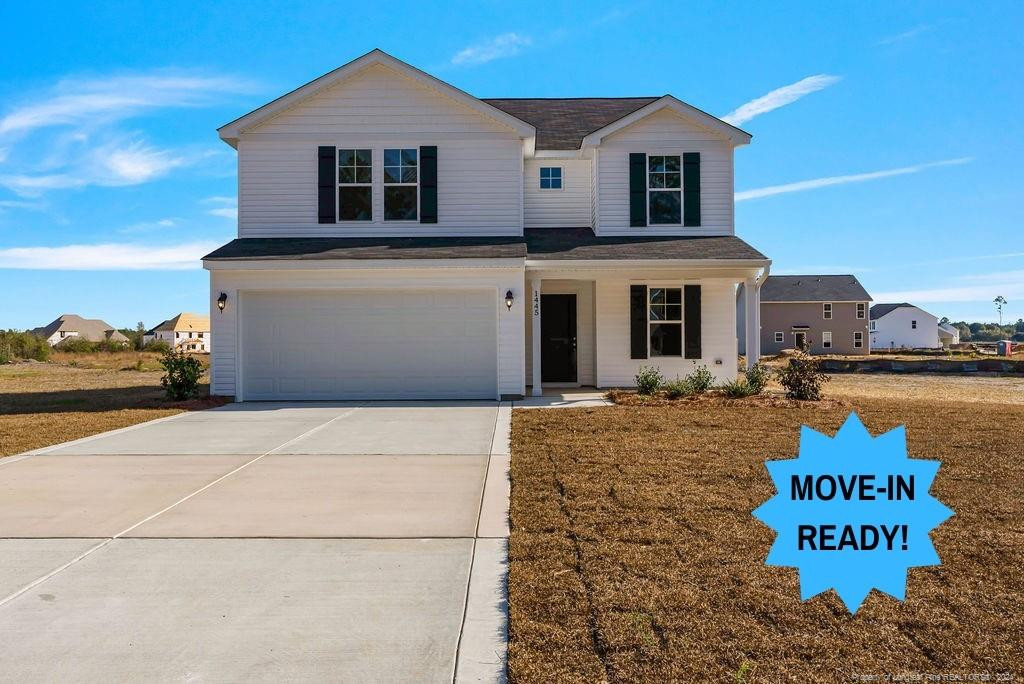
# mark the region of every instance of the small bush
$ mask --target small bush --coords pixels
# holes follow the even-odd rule
[[[662,386],[664,382],[664,378],[661,372],[655,366],[642,366],[634,379],[637,389],[638,394],[645,395],[651,395],[658,391]]]
[[[665,395],[668,399],[675,399],[695,395],[694,389],[687,379],[682,379],[676,378],[675,380],[668,382],[664,385]]]
[[[118,352],[123,351],[129,346],[127,343],[109,339],[105,339],[98,342],[94,343],[94,347],[95,351],[104,352]]]
[[[70,336],[59,342],[55,348],[60,351],[72,353],[90,353],[97,350],[97,344],[89,341],[79,336]]]
[[[747,380],[742,380],[738,379],[721,384],[719,388],[728,398],[743,398],[760,393],[760,389],[758,389]]]
[[[52,350],[49,345],[42,337],[26,332],[20,332],[12,330],[0,331],[0,363],[10,363],[18,359],[30,359],[38,361],[47,361]]]
[[[829,376],[820,370],[820,361],[806,354],[801,353],[791,359],[788,365],[777,370],[776,374],[779,382],[787,389],[786,397],[790,399],[820,401],[822,384],[830,380]]]
[[[765,366],[759,363],[755,363],[751,368],[746,371],[746,381],[752,390],[752,394],[760,394],[766,388],[770,378],[770,370]]]
[[[684,379],[689,384],[693,394],[702,394],[712,387],[714,380],[712,373],[704,366],[698,366],[693,372]]]
[[[165,389],[168,398],[174,401],[182,401],[196,396],[199,391],[199,382],[204,369],[200,361],[184,352],[167,351],[161,359],[161,363],[166,373],[161,379],[161,384]]]
[[[162,353],[166,353],[171,350],[170,345],[164,340],[155,339],[144,345],[143,350],[153,352]]]

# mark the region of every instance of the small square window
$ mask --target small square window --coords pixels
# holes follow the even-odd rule
[[[832,319],[833,307],[832,303],[823,303],[823,319],[828,320]]]
[[[560,189],[563,187],[562,182],[562,167],[540,167],[540,189]]]
[[[917,322],[916,320],[912,320],[911,322],[912,326],[911,324],[912,329],[917,329]]]
[[[822,345],[824,349],[828,349],[832,348],[832,333],[829,331],[824,331],[822,334]]]
[[[783,343],[785,338],[784,337],[784,333],[780,331],[774,333],[774,341],[777,343]]]

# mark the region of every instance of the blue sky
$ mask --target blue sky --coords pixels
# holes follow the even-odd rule
[[[730,115],[755,137],[736,157],[737,233],[774,259],[773,273],[856,273],[877,301],[908,300],[953,319],[995,320],[994,296],[1008,298],[1003,320],[1024,316],[1024,142],[1024,68],[1024,7],[1014,3],[600,3],[518,3],[513,14],[504,3],[344,3],[5,3],[0,7],[0,328],[41,326],[64,311],[103,318],[117,326],[152,325],[180,311],[206,311],[208,279],[196,257],[235,236],[235,152],[217,138],[214,128],[377,46],[479,97],[656,95],[670,93],[715,115]]]

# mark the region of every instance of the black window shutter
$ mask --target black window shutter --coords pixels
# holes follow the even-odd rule
[[[647,285],[630,285],[630,331],[631,359],[644,359],[648,357]]]
[[[336,223],[336,195],[337,191],[336,176],[336,148],[332,146],[318,146],[318,223]]]
[[[683,153],[683,226],[701,226],[700,194],[700,152]]]
[[[422,146],[419,148],[420,154],[420,223],[437,223],[438,218],[437,199],[437,146]]]
[[[700,359],[702,355],[701,339],[702,335],[701,328],[701,285],[684,285],[684,358],[691,359]]]
[[[629,157],[630,215],[630,227],[641,227],[647,225],[646,186],[646,153],[630,153]]]

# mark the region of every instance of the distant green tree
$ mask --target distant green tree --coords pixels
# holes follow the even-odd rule
[[[1001,295],[996,297],[993,301],[997,309],[999,318],[999,325],[1002,326],[1002,319],[1003,307],[1008,303],[1006,299]]]

